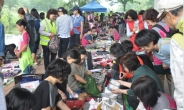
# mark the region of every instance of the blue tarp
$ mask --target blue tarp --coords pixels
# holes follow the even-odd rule
[[[96,0],[93,0],[91,1],[87,4],[79,8],[83,11],[88,12],[93,12],[91,11],[96,12],[107,12],[107,8],[104,7],[99,4]]]

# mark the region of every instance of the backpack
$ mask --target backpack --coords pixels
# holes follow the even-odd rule
[[[48,47],[51,52],[53,53],[57,53],[59,49],[60,39],[57,35],[53,37],[53,39],[52,37],[48,43]]]
[[[163,27],[159,24],[154,25],[152,28],[155,27],[159,28],[161,30],[166,34],[167,38],[171,38],[174,34],[178,32],[178,30],[174,30],[170,28],[169,27],[169,32],[166,31],[164,27]],[[159,34],[159,36],[160,36],[160,35]]]

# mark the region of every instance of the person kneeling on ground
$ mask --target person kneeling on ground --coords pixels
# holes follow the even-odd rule
[[[64,82],[67,78],[71,71],[71,67],[69,63],[65,62],[65,61],[60,59],[56,59],[48,66],[47,71],[48,77],[43,81],[41,83],[37,88],[34,93],[34,95],[36,98],[36,103],[32,109],[33,110],[49,110],[54,109],[55,106],[58,106],[60,109],[65,110],[70,110],[70,109],[61,99],[62,94],[61,90],[56,87],[56,83],[60,83]]]
[[[78,99],[81,100],[85,100],[85,99],[88,95],[85,91],[84,89],[80,88],[79,84],[82,83],[82,84],[86,84],[88,82],[85,80],[85,76],[88,75],[92,74],[91,73],[88,69],[87,71],[85,65],[84,67],[84,62],[86,58],[87,53],[84,47],[78,47],[78,50],[81,55],[81,59],[79,63],[78,61],[76,65],[76,63],[71,64],[71,73],[68,78],[68,84],[71,89],[76,93],[80,95],[79,96]],[[97,87],[100,91],[102,90],[100,86],[97,86]],[[69,99],[69,96],[68,97]]]
[[[95,45],[96,47],[94,40],[93,42],[92,31],[91,29],[88,29],[87,33],[83,35],[85,36],[82,38],[82,47],[83,45],[86,49],[91,48],[95,48]]]

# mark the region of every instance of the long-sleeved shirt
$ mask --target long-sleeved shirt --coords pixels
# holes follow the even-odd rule
[[[5,35],[4,30],[4,26],[0,21],[0,56],[4,56],[5,46]]]
[[[39,31],[40,35],[46,36],[50,37],[51,35],[51,33],[47,32],[46,31],[46,27],[44,23],[44,21],[43,21],[40,23],[40,27]],[[47,19],[47,18],[46,17],[46,19]],[[49,19],[49,21],[50,21],[50,20]]]
[[[70,32],[73,28],[73,23],[71,17],[67,15],[63,15],[59,16],[56,20],[56,24],[57,32],[55,33],[59,34],[59,37],[62,38],[69,38],[70,36]]]
[[[126,27],[127,33],[126,32],[127,37],[131,37],[134,33],[130,31],[129,25],[126,23]],[[145,21],[144,23],[144,28],[147,29],[148,29],[148,25]],[[139,21],[137,20],[133,23],[137,23],[138,25]]]
[[[146,75],[150,77],[157,83],[157,88],[158,86],[159,91],[163,92],[164,91],[161,85],[159,80],[154,71],[147,66],[145,65],[141,65],[143,66],[138,67],[134,72],[132,79],[132,84],[134,82],[139,78]],[[133,89],[128,89],[127,92],[128,95],[133,96],[134,96],[134,94],[132,90]]]

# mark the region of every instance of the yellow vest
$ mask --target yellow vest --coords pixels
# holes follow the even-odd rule
[[[45,31],[50,33],[51,32],[55,34],[56,34],[56,22],[54,21],[52,21],[52,24],[51,24],[49,19],[46,18],[40,22],[44,22],[45,27],[46,27]],[[48,36],[40,35],[40,44],[44,46],[48,46],[48,41],[49,43],[50,39],[49,37],[51,36]]]

